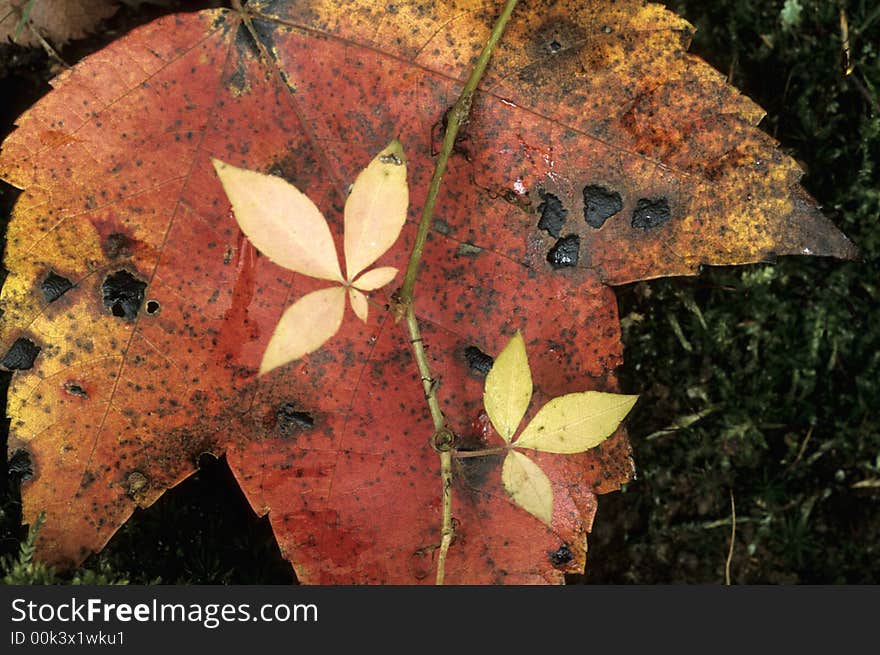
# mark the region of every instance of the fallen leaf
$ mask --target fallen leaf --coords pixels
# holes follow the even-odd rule
[[[310,353],[324,345],[339,329],[342,322],[345,308],[346,289],[341,286],[334,286],[306,294],[285,311],[278,323],[267,346],[261,364],[260,371],[261,375]],[[359,299],[356,313],[366,313]]]
[[[351,286],[348,291],[352,308],[357,317],[366,323],[368,319],[368,301],[365,295],[357,289]]]
[[[0,0],[0,42],[12,41],[21,46],[39,47],[40,42],[34,31],[42,37],[55,45],[62,45],[73,39],[82,38],[95,31],[102,21],[110,17],[117,11],[118,3],[111,0],[65,0],[61,3],[57,0]],[[26,17],[26,23],[22,24],[22,17]]]
[[[596,446],[611,435],[636,402],[638,396],[591,391],[579,393],[573,393],[552,399],[542,407],[515,442],[513,446],[555,453],[577,453]]]
[[[398,269],[391,267],[379,267],[363,273],[352,282],[353,286],[363,291],[372,291],[387,285],[394,279],[398,272]]]
[[[347,279],[352,280],[382,256],[397,241],[406,219],[409,200],[408,187],[406,181],[406,161],[401,143],[395,140],[378,155],[356,179],[346,202],[344,212],[344,243]],[[377,278],[370,278],[363,282],[368,285]]]
[[[395,138],[406,146],[412,222],[424,202],[445,111],[457,96],[498,10],[494,4],[456,2],[378,4],[366,1],[308,3],[277,1],[253,3],[251,19],[258,41],[235,11],[217,10],[168,17],[136,30],[57,78],[54,90],[22,116],[0,152],[0,177],[23,189],[9,226],[0,338],[4,353],[28,341],[29,365],[14,372],[9,397],[10,451],[30,454],[35,476],[22,487],[25,522],[47,511],[37,556],[69,565],[100,549],[129,516],[190,475],[201,452],[224,454],[256,513],[268,515],[282,550],[304,583],[431,583],[440,522],[438,457],[427,444],[433,430],[404,328],[393,321],[391,287],[375,291],[366,323],[346,320],[326,347],[258,378],[261,358],[279,318],[295,301],[327,287],[327,282],[286,270],[256,252],[239,230],[210,161],[281,176],[310,196],[327,220],[340,253],[347,189],[377,152]],[[622,362],[616,299],[609,285],[788,254],[854,256],[855,250],[797,183],[803,172],[754,126],[764,113],[703,62],[687,54],[690,25],[658,5],[636,1],[548,2],[522,3],[493,59],[444,181],[416,290],[416,308],[441,404],[462,449],[505,444],[484,422],[483,386],[487,360],[519,329],[527,335],[532,374],[539,382],[532,408],[574,391],[618,391],[614,371]],[[458,461],[453,495],[457,534],[445,566],[449,583],[560,583],[565,573],[582,570],[598,494],[616,489],[633,475],[629,444],[620,429],[595,450],[564,456],[536,451],[529,457],[549,479],[554,503],[549,525],[512,503],[500,477],[501,456]],[[416,229],[409,221],[381,265],[404,270]],[[290,422],[291,411],[311,420]]]
[[[487,414],[498,433],[505,441],[509,442],[526,413],[533,391],[533,385],[522,334],[518,331],[495,360],[493,365],[487,376],[484,393],[484,402]]]
[[[342,282],[343,278],[329,226],[320,211],[308,197],[293,185],[278,177],[231,166],[215,159],[213,164],[228,196],[240,228],[257,249],[279,265],[299,273],[317,278]]]
[[[524,509],[539,518],[543,523],[550,525],[552,517],[553,505],[552,485],[549,479],[537,465],[525,455],[516,450],[512,450],[506,455],[502,469],[502,478],[504,486],[515,502]]]

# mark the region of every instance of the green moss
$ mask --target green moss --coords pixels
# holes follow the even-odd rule
[[[30,528],[28,535],[21,543],[17,555],[8,555],[0,559],[0,583],[7,585],[47,585],[62,584],[85,585],[123,585],[128,584],[127,578],[121,577],[105,562],[100,562],[97,568],[84,567],[67,575],[59,575],[55,568],[34,560],[35,543],[45,518],[41,514]]]

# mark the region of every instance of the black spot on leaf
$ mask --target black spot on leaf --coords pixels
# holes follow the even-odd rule
[[[540,196],[542,201],[537,208],[541,215],[538,224],[538,228],[547,231],[550,235],[558,238],[564,225],[568,211],[563,206],[559,198],[553,194],[544,192],[540,192]]]
[[[67,382],[64,386],[65,391],[69,394],[77,397],[84,398],[88,398],[88,394],[86,390],[79,384],[75,382]]]
[[[572,561],[574,556],[567,544],[561,544],[557,550],[548,552],[549,559],[554,567],[563,567]]]
[[[544,63],[545,70],[574,63],[577,59],[577,52],[583,48],[585,43],[593,44],[582,26],[571,20],[554,17],[550,17],[534,31],[532,40],[526,46],[526,51],[529,56],[539,61],[543,60],[549,52],[553,56],[553,60]],[[536,66],[528,66],[520,74],[521,79],[527,79],[529,75],[535,73]]]
[[[8,461],[8,471],[9,477],[22,481],[31,479],[34,473],[32,461],[30,454],[27,450],[21,449],[14,451]]]
[[[653,229],[662,225],[669,221],[671,217],[670,209],[666,198],[656,198],[654,199],[639,199],[636,208],[633,213],[631,224],[633,228],[646,230]]]
[[[81,479],[81,489],[87,489],[96,479],[95,474],[91,471],[87,469],[84,472]]]
[[[464,354],[470,370],[484,376],[488,374],[495,360],[489,355],[485,353],[475,346],[469,346],[465,349]]]
[[[411,554],[408,563],[408,570],[416,580],[423,580],[431,574],[435,565],[432,557],[433,549],[429,547],[424,547],[418,549]]]
[[[258,57],[260,52],[255,41],[246,24],[243,21],[238,28],[235,39],[236,45],[239,51],[246,51],[252,56]]]
[[[50,303],[56,300],[73,287],[73,285],[68,279],[61,276],[52,271],[48,275],[41,284],[40,288],[45,298],[46,302]]]
[[[580,240],[577,235],[569,235],[558,240],[548,253],[547,260],[554,269],[577,266],[579,255]]]
[[[144,300],[144,294],[147,284],[135,277],[127,271],[123,270],[107,276],[102,286],[104,304],[114,316],[130,320],[135,318]]]
[[[584,208],[584,216],[587,224],[594,228],[601,228],[607,219],[620,212],[623,207],[622,199],[619,193],[596,185],[588,185],[583,188]]]
[[[158,301],[151,300],[146,303],[146,313],[150,315],[154,315],[158,313],[160,309],[160,305]]]
[[[277,431],[284,436],[289,436],[298,431],[314,427],[314,418],[306,412],[297,409],[293,403],[285,403],[278,407],[275,417],[276,421],[275,426]]]
[[[27,338],[19,337],[13,344],[2,360],[2,366],[10,370],[27,370],[32,368],[35,359],[41,348]]]

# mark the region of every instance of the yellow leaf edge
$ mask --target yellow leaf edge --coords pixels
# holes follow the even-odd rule
[[[516,447],[557,454],[572,454],[584,452],[602,443],[615,432],[638,400],[639,395],[592,391],[577,392],[553,398],[541,408],[512,445]]]

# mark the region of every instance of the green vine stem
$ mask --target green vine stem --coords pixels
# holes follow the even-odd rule
[[[486,69],[492,54],[506,27],[518,0],[507,0],[458,99],[447,115],[447,123],[442,148],[437,159],[420,220],[417,233],[399,296],[400,306],[404,313],[412,347],[435,430],[433,445],[440,455],[442,494],[442,511],[441,540],[438,552],[436,579],[438,585],[444,584],[446,557],[454,535],[452,512],[453,451],[444,417],[435,393],[435,384],[428,362],[414,308],[414,288],[424,247],[431,225],[438,193],[460,128],[468,120],[474,95]]]

